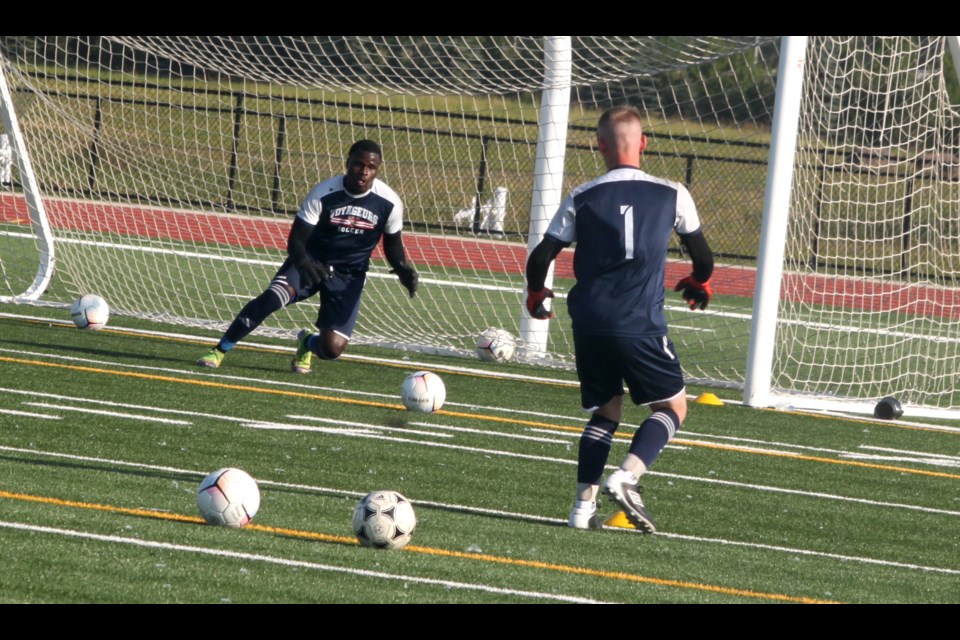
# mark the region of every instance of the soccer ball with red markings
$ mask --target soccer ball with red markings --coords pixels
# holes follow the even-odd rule
[[[409,542],[415,530],[417,522],[412,503],[400,493],[390,490],[382,490],[369,493],[357,503],[353,516],[353,531],[362,546],[391,550],[402,548]]]
[[[488,328],[478,336],[476,344],[476,352],[481,359],[487,361],[510,361],[514,356],[516,349],[516,339],[512,334],[505,330],[497,328]]]
[[[401,397],[404,405],[408,410],[429,413],[439,410],[443,406],[446,395],[445,386],[441,378],[432,372],[424,371],[408,374],[401,387]]]
[[[208,475],[201,483],[196,496],[197,505],[201,514],[208,524],[235,528],[239,528],[248,524],[256,514],[260,505],[260,493],[256,481],[246,472],[237,468],[221,468]]]
[[[106,301],[98,295],[94,294],[86,294],[76,300],[71,307],[71,317],[75,326],[81,329],[99,330],[105,326],[109,318],[109,307]]]

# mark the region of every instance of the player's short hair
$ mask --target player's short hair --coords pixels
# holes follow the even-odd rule
[[[601,116],[599,120],[597,130],[599,135],[606,135],[612,132],[616,125],[622,123],[634,120],[640,125],[642,130],[642,117],[638,109],[632,106],[623,105],[607,109]]]
[[[356,153],[373,153],[380,157],[382,161],[383,155],[380,147],[376,142],[366,139],[355,141],[348,151],[348,158],[352,156]]]

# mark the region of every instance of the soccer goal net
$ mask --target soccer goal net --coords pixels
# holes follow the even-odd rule
[[[606,170],[595,148],[596,119],[609,106],[631,103],[644,112],[649,143],[642,168],[690,187],[719,264],[713,280],[716,297],[705,313],[688,311],[671,286],[691,269],[675,243],[667,267],[666,313],[689,380],[741,388],[745,373],[780,50],[780,37],[571,37],[569,41],[568,107],[562,124],[542,121],[552,48],[544,37],[63,36],[33,37],[0,37],[0,58],[20,139],[11,144],[11,178],[4,182],[4,145],[0,143],[0,297],[63,304],[88,291],[105,296],[114,312],[222,330],[247,300],[263,290],[283,256],[292,216],[312,184],[343,171],[346,151],[355,139],[373,138],[385,149],[381,176],[405,202],[405,246],[421,274],[422,290],[410,301],[378,253],[368,280],[354,342],[469,356],[479,333],[492,326],[520,335],[528,234],[541,211],[544,138],[562,128],[562,175],[550,187],[560,194]],[[960,408],[950,377],[958,354],[954,291],[957,266],[956,149],[943,67],[946,50],[944,38],[810,38],[789,228],[771,380],[775,391],[865,399],[897,393],[902,401]],[[572,365],[572,338],[563,298],[572,285],[572,250],[558,257],[553,275],[559,317],[548,324],[544,364]],[[257,330],[263,335],[290,336],[315,319],[315,302],[281,310]],[[17,144],[27,152],[41,202],[31,205]]]

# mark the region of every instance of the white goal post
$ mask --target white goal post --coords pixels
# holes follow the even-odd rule
[[[64,305],[85,292],[103,295],[115,313],[221,331],[246,301],[261,291],[283,257],[287,231],[300,201],[314,183],[342,171],[346,150],[355,139],[374,138],[385,150],[381,177],[399,192],[406,205],[405,245],[422,278],[422,290],[410,301],[377,253],[365,293],[354,342],[457,355],[472,355],[477,334],[492,326],[522,337],[517,358],[550,366],[572,367],[572,338],[563,298],[572,285],[571,250],[561,253],[552,275],[557,319],[531,322],[523,311],[525,257],[565,192],[605,170],[595,148],[596,119],[609,106],[630,103],[642,110],[649,142],[644,169],[689,186],[717,259],[714,300],[705,312],[689,312],[672,288],[691,268],[676,244],[668,257],[665,311],[689,381],[743,390],[746,404],[805,406],[808,399],[871,408],[878,398],[893,394],[908,406],[960,412],[954,372],[960,367],[960,159],[952,46],[947,37],[808,37],[805,44],[772,36],[555,37],[523,36],[0,36],[0,132],[12,137],[16,162],[12,184],[0,184],[0,301]],[[286,308],[257,329],[261,335],[291,338],[316,317],[311,302]],[[793,159],[771,160],[771,148],[784,146],[773,126],[781,105],[797,108]],[[777,85],[798,70],[797,98],[777,99]],[[767,229],[779,222],[785,242]],[[768,190],[784,197],[778,210]]]

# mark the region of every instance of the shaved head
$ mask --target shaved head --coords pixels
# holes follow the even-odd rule
[[[598,144],[599,149],[609,169],[619,166],[634,166],[639,167],[640,155],[646,146],[646,138],[643,132],[640,112],[635,107],[625,106],[611,108],[604,112],[599,120],[597,132]]]

